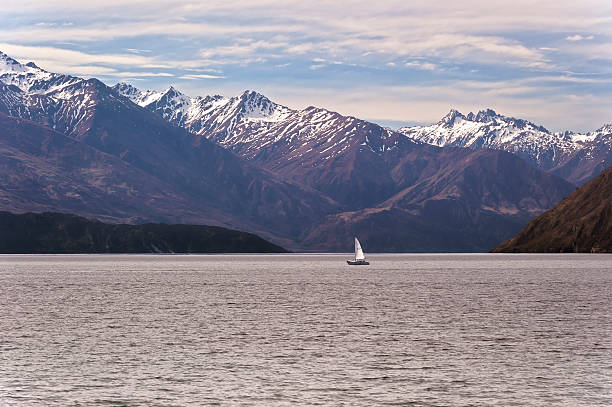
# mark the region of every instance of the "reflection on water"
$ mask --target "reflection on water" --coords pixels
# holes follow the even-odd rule
[[[137,406],[263,405],[294,405],[523,406],[612,406],[612,255],[372,255],[370,267],[349,267],[345,262],[347,255],[173,256],[0,256],[0,406],[124,405]]]

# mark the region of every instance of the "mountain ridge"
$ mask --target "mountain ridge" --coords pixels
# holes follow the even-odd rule
[[[490,108],[464,114],[453,108],[437,123],[427,126],[404,127],[397,130],[385,129],[392,133],[402,134],[414,142],[423,143],[444,147],[450,146],[477,149],[489,148],[507,151],[524,159],[536,167],[562,177],[572,183],[580,185],[595,176],[608,165],[612,164],[612,124],[605,124],[593,131],[586,133],[578,133],[570,131],[554,132],[527,120],[502,115]],[[260,128],[259,134],[270,132],[283,135],[283,123],[294,126],[312,111],[317,109],[328,114],[330,122],[335,113],[325,109],[310,107],[300,110],[291,109],[271,101],[265,96],[253,91],[246,91],[237,96],[228,98],[223,96],[188,97],[172,87],[160,92],[139,90],[131,85],[120,83],[112,87],[119,93],[123,94],[141,106],[159,114],[167,120],[196,134],[203,135],[223,146],[244,156],[244,144],[252,144],[252,140],[240,135],[248,132],[245,128]],[[245,97],[256,97],[268,111],[250,117],[235,110],[243,106]],[[164,95],[171,90],[180,95],[181,107],[173,107],[171,103],[164,101]],[[351,116],[342,116],[364,122]],[[253,153],[247,157],[252,158]]]
[[[428,126],[417,126],[401,128],[397,131],[414,140],[438,146],[452,146],[476,149],[488,148],[502,150],[515,154],[541,169],[558,175],[573,183],[580,185],[597,175],[604,168],[612,164],[612,156],[610,152],[612,145],[612,125],[606,124],[596,130],[582,134],[569,131],[561,132],[551,132],[542,126],[525,120],[501,115],[490,108],[466,115],[452,108],[451,111],[438,122]],[[582,157],[578,161],[575,157]]]

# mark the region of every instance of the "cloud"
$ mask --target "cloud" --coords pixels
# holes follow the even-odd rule
[[[160,67],[165,65],[159,63],[156,59],[140,55],[112,53],[95,54],[55,47],[45,46],[28,46],[5,43],[0,43],[0,49],[4,52],[18,59],[24,59],[51,62],[53,66],[49,69],[59,66],[76,66],[84,64],[100,64],[116,66]]]
[[[107,74],[109,75],[119,77],[131,77],[129,78],[138,77],[174,77],[175,75],[171,73],[163,72],[121,72],[115,71],[111,74]]]
[[[37,65],[49,71],[78,75],[128,75],[132,77],[171,77],[175,74],[165,71],[152,73],[151,69],[163,69],[194,70],[198,72],[207,72],[220,73],[221,71],[217,69],[205,67],[205,61],[197,60],[162,59],[151,56],[131,53],[91,53],[50,46],[19,45],[6,43],[0,43],[0,50],[20,61],[36,61]],[[121,69],[130,68],[130,72],[122,73]],[[149,71],[138,72],[133,69],[141,69]]]
[[[575,72],[601,72],[612,73],[612,67],[609,62],[612,61],[612,42],[608,43],[592,41],[569,41],[564,49],[566,57],[572,58],[573,63],[564,70]]]
[[[93,42],[150,37],[170,37],[180,39],[206,39],[214,45],[203,49],[201,56],[206,59],[222,58],[224,63],[232,62],[241,63],[253,60],[252,55],[263,51],[273,53],[268,58],[279,55],[321,54],[321,58],[336,59],[343,55],[353,59],[360,55],[365,58],[373,54],[385,54],[392,57],[444,56],[462,60],[502,64],[511,59],[514,64],[532,68],[537,66],[546,68],[549,64],[538,51],[499,34],[515,26],[533,29],[534,24],[550,24],[550,16],[541,9],[530,7],[532,16],[517,15],[517,7],[496,6],[494,11],[480,7],[470,8],[447,2],[435,5],[419,1],[409,3],[391,0],[375,6],[365,1],[350,1],[349,7],[328,3],[323,11],[313,3],[288,0],[282,8],[274,7],[275,2],[257,0],[246,3],[235,1],[176,1],[170,10],[162,1],[151,0],[143,10],[144,1],[111,1],[104,4],[80,4],[74,1],[53,2],[56,7],[50,7],[42,1],[25,1],[39,9],[40,14],[59,12],[93,14],[100,17],[69,27],[52,25],[22,27],[0,30],[0,36],[6,42],[25,44],[66,41]],[[243,42],[238,38],[245,35],[262,37]],[[273,36],[282,36],[285,41],[267,41]],[[576,18],[570,25],[578,27]]]
[[[223,76],[206,74],[186,74],[188,75],[183,75],[178,78],[183,79],[192,80],[205,79],[224,79],[227,77]]]
[[[72,65],[70,66],[65,66],[66,70],[59,71],[59,72],[71,74],[79,76],[104,76],[116,74],[117,70],[109,67],[94,65]],[[42,67],[47,66],[53,66],[53,62],[49,61],[41,60],[36,60],[37,65]],[[51,71],[55,71],[54,69]]]
[[[575,42],[576,41],[589,40],[593,40],[595,35],[583,36],[579,34],[575,34],[575,35],[568,36],[565,38],[566,40]]]
[[[60,42],[67,41],[90,42],[106,41],[130,38],[158,36],[170,36],[186,38],[208,37],[213,38],[233,38],[237,35],[268,34],[272,33],[293,32],[298,27],[287,25],[251,24],[238,24],[234,23],[222,24],[217,24],[205,22],[194,23],[188,22],[167,21],[163,20],[144,21],[121,23],[95,23],[87,25],[61,26],[54,25],[21,27],[13,29],[0,29],[0,37],[7,41],[25,44],[39,43],[43,38],[45,42]]]
[[[403,65],[410,68],[417,68],[423,70],[428,70],[432,71],[437,69],[438,68],[436,64],[424,62],[416,61],[410,61],[412,62],[407,62]]]
[[[220,46],[204,49],[200,52],[200,56],[210,59],[217,57],[243,57],[251,55],[262,50],[267,50],[276,49],[287,46],[287,43],[279,42],[272,42],[261,40],[245,39],[241,39],[234,44],[226,46]]]
[[[151,53],[152,51],[153,50],[145,49],[128,48],[124,48],[124,50],[131,53],[138,54]]]
[[[437,120],[451,104],[471,108],[475,99],[508,109],[508,113],[528,112],[548,126],[556,127],[543,120],[555,116],[562,122],[594,119],[597,111],[599,122],[612,119],[596,103],[609,107],[610,103],[603,95],[611,91],[608,80],[612,75],[612,3],[600,0],[512,1],[491,0],[485,6],[482,0],[449,1],[405,0],[326,2],[323,8],[320,3],[300,0],[206,0],[175,0],[170,8],[166,0],[108,0],[104,2],[75,0],[3,0],[0,21],[0,50],[25,61],[33,60],[48,70],[84,75],[112,76],[129,74],[138,79],[144,78],[153,86],[166,86],[178,78],[191,80],[191,85],[209,90],[218,84],[219,93],[246,88],[272,89],[299,103],[327,105],[350,114],[401,120]],[[571,103],[576,103],[573,119],[564,116]],[[599,75],[578,77],[567,72],[595,73]],[[407,75],[409,69],[419,69],[418,75]],[[371,94],[377,95],[377,103],[372,107]],[[360,93],[359,88],[367,88],[372,94]],[[341,96],[331,94],[342,87]]]

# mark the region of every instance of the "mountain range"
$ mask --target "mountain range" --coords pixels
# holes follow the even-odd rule
[[[311,145],[338,134],[349,137],[364,122],[356,118],[343,116],[325,109],[310,107],[303,110],[296,110],[274,103],[264,96],[252,91],[245,91],[239,96],[230,98],[217,95],[192,98],[171,87],[163,91],[143,91],[125,83],[120,83],[112,87],[119,93],[129,98],[135,103],[157,113],[169,121],[195,134],[202,135],[250,159],[257,158],[262,154],[262,147],[275,146],[284,141],[297,139],[305,148],[297,150],[298,143],[288,143],[295,151],[279,151],[278,154],[292,153],[291,159],[307,151],[314,151]],[[540,169],[558,175],[574,184],[581,185],[612,164],[612,124],[607,124],[594,131],[586,133],[576,133],[571,131],[553,132],[526,120],[503,116],[490,109],[465,115],[452,108],[439,122],[429,126],[402,127],[396,131],[414,141],[442,147],[453,146],[474,149],[493,149],[506,151],[515,154]],[[343,143],[341,139],[335,139],[334,144]],[[307,137],[312,132],[318,137]],[[395,133],[389,129],[385,129],[389,133]],[[276,160],[283,163],[286,159]]]
[[[612,164],[612,124],[607,124],[594,131],[586,133],[564,132],[551,132],[542,126],[534,124],[528,121],[504,116],[489,109],[465,115],[453,109],[438,122],[432,125],[400,128],[399,132],[414,140],[438,146],[448,146],[465,147],[473,149],[496,149],[510,152],[524,159],[535,167],[559,176],[577,185],[581,185],[596,176]]]
[[[50,73],[32,64],[22,64],[0,53],[0,157],[4,162],[0,169],[0,209],[16,211],[43,210],[67,211],[108,221],[140,223],[151,221],[205,223],[255,232],[290,249],[340,251],[350,250],[351,235],[358,234],[367,251],[485,251],[516,233],[528,220],[557,203],[574,189],[575,179],[588,179],[600,163],[585,165],[581,156],[599,157],[610,141],[606,134],[571,137],[576,148],[567,148],[565,166],[539,164],[521,151],[511,151],[503,145],[467,144],[422,140],[425,127],[394,130],[314,106],[299,111],[275,103],[257,92],[248,91],[231,98],[219,96],[189,97],[172,87],[164,91],[142,91],[126,83],[109,87],[97,80]],[[469,115],[452,122],[489,123],[487,132],[501,133],[492,123],[500,120]],[[556,135],[541,128],[542,134]],[[515,118],[513,128],[521,127]]]

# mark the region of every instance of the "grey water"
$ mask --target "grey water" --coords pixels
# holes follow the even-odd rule
[[[300,406],[329,405],[364,406],[612,406],[612,255],[371,255],[371,266],[346,266],[347,255],[238,255],[164,256],[144,255],[0,256],[0,406],[193,406],[220,405]]]

